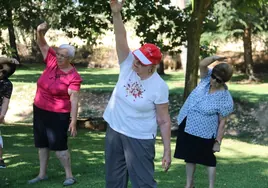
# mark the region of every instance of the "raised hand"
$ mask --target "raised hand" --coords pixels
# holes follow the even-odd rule
[[[42,24],[38,25],[37,30],[37,32],[43,32],[41,33],[45,34],[49,28],[47,22],[43,22]]]
[[[124,4],[125,0],[110,0],[110,6],[113,13],[116,13],[121,11]]]

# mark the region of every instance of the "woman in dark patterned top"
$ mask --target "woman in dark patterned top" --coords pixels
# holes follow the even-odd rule
[[[216,65],[212,70],[207,67],[216,60],[220,61],[225,59],[226,57],[212,56],[204,59],[199,63],[201,81],[195,89],[191,93],[180,110],[178,117],[178,122],[179,128],[178,135],[174,157],[176,158],[183,159],[186,163],[186,169],[187,181],[186,188],[193,188],[193,178],[196,166],[196,164],[201,164],[207,166],[209,179],[209,188],[214,188],[214,185],[216,173],[216,158],[213,152],[220,152],[220,146],[223,136],[227,117],[233,110],[233,100],[226,84],[232,77],[232,68],[229,64],[223,63]]]
[[[8,78],[14,73],[16,68],[16,64],[19,64],[17,60],[12,58],[8,58],[0,57],[0,123],[3,123],[4,121],[5,115],[8,109],[9,102],[12,92],[13,86],[11,82]],[[3,140],[1,134],[0,135],[0,168],[6,168],[6,166],[2,157],[3,153]]]

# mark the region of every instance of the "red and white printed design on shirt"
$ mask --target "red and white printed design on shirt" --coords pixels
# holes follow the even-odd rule
[[[134,98],[134,102],[136,98],[143,98],[143,96],[142,95],[145,90],[146,89],[143,89],[141,84],[140,84],[136,81],[137,82],[132,82],[130,78],[129,81],[125,86],[124,84],[124,86],[126,90],[127,94],[126,93],[126,97],[131,96],[135,97]]]

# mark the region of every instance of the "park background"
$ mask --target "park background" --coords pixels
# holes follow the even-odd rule
[[[234,65],[235,73],[228,85],[235,102],[235,111],[229,118],[221,153],[217,153],[218,165],[216,187],[239,188],[264,188],[268,187],[268,89],[267,18],[267,4],[263,1],[211,1],[207,0],[192,1],[195,6],[189,5],[187,1],[150,1],[145,2],[137,0],[126,4],[125,18],[129,44],[131,49],[136,49],[144,42],[152,42],[158,44],[164,51],[163,66],[158,70],[169,85],[170,91],[170,112],[173,126],[176,126],[176,118],[185,98],[185,80],[187,74],[193,74],[198,66],[189,58],[185,61],[187,55],[186,44],[188,44],[188,54],[190,50],[198,51],[189,56],[196,56],[200,59],[211,54],[223,55],[227,56],[227,63]],[[37,150],[33,146],[32,123],[32,105],[36,87],[36,82],[45,67],[38,49],[35,43],[35,29],[40,22],[45,20],[52,26],[45,37],[50,45],[55,47],[63,43],[70,43],[77,47],[76,57],[73,62],[84,80],[80,95],[79,109],[78,136],[69,140],[72,157],[73,172],[79,183],[73,187],[104,187],[104,140],[106,123],[102,120],[102,115],[118,77],[119,70],[118,66],[108,3],[99,1],[35,1],[29,0],[21,2],[15,1],[1,1],[0,6],[4,16],[0,18],[1,35],[0,40],[2,55],[19,58],[21,63],[14,75],[10,78],[14,85],[14,89],[6,119],[6,124],[0,126],[5,144],[4,157],[8,167],[0,172],[0,187],[29,187],[26,182],[38,174]],[[161,169],[162,146],[160,137],[157,137],[156,150],[156,179],[161,187],[183,187],[185,183],[185,173],[183,161],[173,159],[172,166],[168,173],[164,173]],[[49,165],[49,180],[31,187],[62,187],[61,183],[64,178],[64,172],[56,158],[52,153]],[[186,37],[195,29],[191,24],[191,15],[199,16],[196,12],[201,12],[202,6],[206,14],[201,23],[200,40],[193,36],[198,42],[198,49],[190,45],[191,40]],[[204,167],[198,166],[196,177],[196,187],[207,187],[207,175]],[[248,51],[244,31],[248,31],[248,25],[252,29],[250,34],[251,62],[246,62]],[[172,152],[175,149],[175,132],[172,138]],[[15,38],[15,48],[11,38]],[[186,68],[185,63],[193,65]],[[181,6],[187,7],[181,12]],[[198,81],[198,72],[194,76]],[[186,30],[191,27],[191,31]]]

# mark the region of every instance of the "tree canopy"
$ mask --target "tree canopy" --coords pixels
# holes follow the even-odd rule
[[[267,31],[268,25],[267,26],[268,6],[268,2],[264,0],[221,0],[214,4],[214,15],[217,19],[218,23],[219,31],[223,32],[228,31],[229,35],[232,36],[243,39],[244,47],[244,52],[245,70],[250,80],[256,80],[254,75],[252,53],[252,34],[255,34],[261,31]]]

